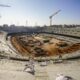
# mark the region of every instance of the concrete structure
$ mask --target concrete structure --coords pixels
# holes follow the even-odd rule
[[[73,36],[80,37],[80,28],[74,27],[76,28],[72,28],[60,27],[43,27],[45,28],[41,29],[41,32],[46,32],[53,33],[66,35]]]
[[[25,66],[26,62],[15,61],[3,59],[1,60],[0,61],[0,79],[3,80],[55,80],[58,73],[59,74],[63,74],[68,76],[72,76],[71,77],[75,79],[73,80],[80,80],[80,60],[70,61],[66,61],[63,63],[57,64],[49,63],[47,66],[43,67],[39,66],[39,63],[35,63],[35,71],[36,69],[35,75],[33,75],[25,71],[26,72],[23,71],[24,67],[24,64]]]

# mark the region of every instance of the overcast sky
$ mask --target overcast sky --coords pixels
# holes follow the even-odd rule
[[[0,7],[0,14],[1,16],[0,21],[0,25],[4,24],[8,24],[11,25],[9,24],[24,25],[33,25],[31,26],[38,25],[49,25],[49,16],[58,10],[61,9],[61,12],[60,12],[56,15],[53,17],[53,22],[51,23],[56,24],[80,24],[80,0],[0,0],[0,4],[4,4],[12,6],[10,7]]]

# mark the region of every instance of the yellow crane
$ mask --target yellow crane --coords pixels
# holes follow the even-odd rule
[[[52,17],[59,13],[61,10],[59,10],[57,11],[50,16],[49,15],[50,23],[50,27],[52,24]]]

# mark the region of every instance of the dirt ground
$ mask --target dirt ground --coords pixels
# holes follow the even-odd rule
[[[11,42],[15,49],[19,52],[20,52],[20,54],[24,55],[22,56],[27,56],[31,55],[36,56],[53,56],[66,54],[70,54],[76,51],[80,50],[80,43],[78,43],[70,44],[66,42],[63,40],[58,39],[53,37],[46,37],[45,39],[45,36],[37,36],[39,37],[32,35],[34,36],[23,36],[25,37],[21,36],[15,36],[11,37]]]

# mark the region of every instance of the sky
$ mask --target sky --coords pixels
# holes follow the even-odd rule
[[[52,23],[53,25],[58,24],[80,24],[80,0],[0,0],[0,4],[8,5],[12,7],[1,7],[0,5],[0,25],[6,24],[11,25],[11,24],[29,26],[33,26],[38,25],[42,26],[45,25],[49,25],[50,23],[49,16],[51,15],[60,9],[61,11],[52,18]]]

